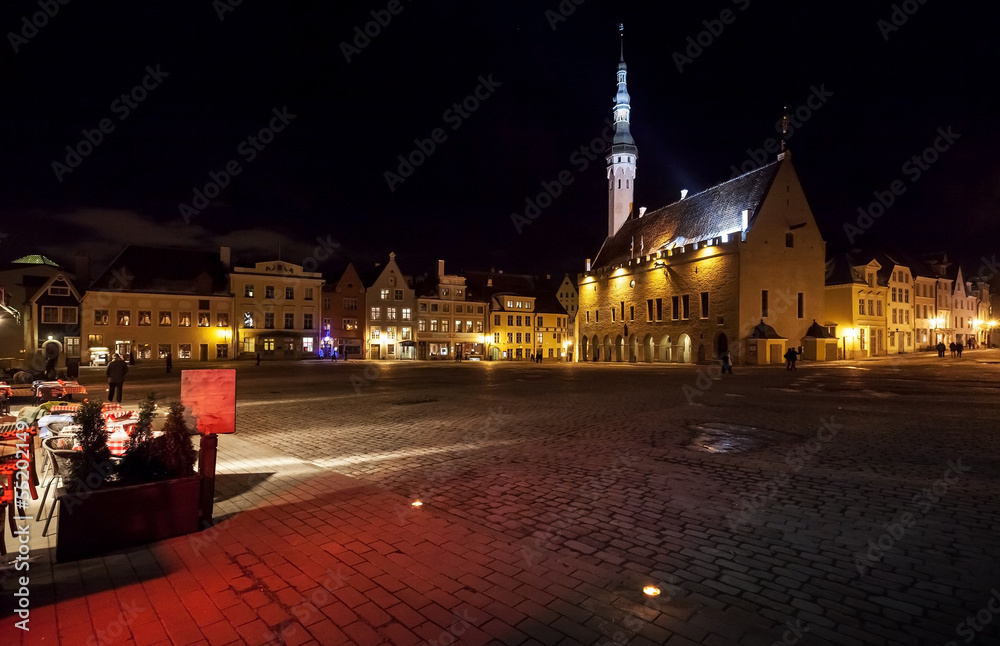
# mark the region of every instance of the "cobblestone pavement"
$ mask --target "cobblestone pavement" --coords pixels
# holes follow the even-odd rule
[[[244,459],[236,471],[252,479],[228,492],[222,479],[223,509],[252,533],[290,518],[331,528],[319,544],[344,567],[380,567],[360,577],[369,583],[396,567],[386,600],[365,596],[382,609],[401,603],[413,614],[353,612],[338,619],[318,613],[340,632],[317,636],[304,621],[301,641],[282,634],[279,613],[259,619],[278,643],[447,643],[461,624],[460,643],[889,644],[999,643],[1000,622],[992,620],[999,596],[1000,426],[1000,352],[978,350],[958,360],[926,355],[850,363],[801,364],[794,373],[780,367],[740,368],[722,378],[712,366],[471,363],[240,364],[239,435],[220,444],[223,463],[229,446],[259,457],[267,472]],[[139,369],[127,397],[149,386],[172,395],[177,380]],[[457,603],[430,609],[426,580],[466,605],[475,620],[455,616]],[[233,530],[217,549],[238,557],[243,533]],[[659,598],[644,599],[639,589],[652,582],[663,590]],[[229,641],[253,643],[256,636],[238,629]],[[249,589],[230,587],[226,593],[242,600]],[[247,562],[268,555],[248,546]]]

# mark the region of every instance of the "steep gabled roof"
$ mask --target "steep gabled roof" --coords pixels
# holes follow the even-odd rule
[[[749,211],[748,223],[751,227],[783,161],[776,161],[738,177],[639,217],[635,214],[629,217],[615,236],[606,240],[593,264],[594,269],[627,261],[632,257],[659,251],[673,244],[679,245],[706,240],[742,230],[742,211]]]
[[[222,262],[218,251],[207,252],[178,248],[165,248],[141,246],[127,246],[91,285],[90,290],[203,295],[228,295],[228,270]]]

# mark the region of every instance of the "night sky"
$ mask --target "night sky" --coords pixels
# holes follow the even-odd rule
[[[201,246],[231,245],[243,263],[278,256],[301,263],[321,241],[339,244],[337,256],[319,265],[328,272],[348,258],[364,269],[394,250],[407,273],[434,272],[433,260],[444,258],[450,270],[490,268],[557,274],[580,271],[607,235],[603,152],[592,163],[577,151],[599,138],[612,112],[619,47],[618,22],[624,22],[633,133],[639,152],[636,205],[654,208],[674,202],[683,188],[700,191],[754,165],[749,152],[780,136],[775,127],[786,104],[796,124],[788,142],[808,197],[831,251],[848,243],[843,226],[896,182],[901,193],[854,243],[869,246],[888,244],[915,252],[946,250],[976,270],[980,256],[997,253],[1000,173],[996,77],[998,8],[992,3],[888,2],[795,3],[737,0],[691,3],[519,2],[444,3],[415,0],[331,3],[219,0],[111,3],[12,0],[2,8],[4,100],[0,109],[0,261],[38,250],[63,261],[84,250],[95,258],[95,270],[126,243]],[[564,170],[572,180],[539,216],[518,230],[511,219]],[[410,171],[399,162],[419,147],[435,149]],[[215,176],[225,186],[209,200],[195,198]],[[937,142],[940,149],[918,164],[909,160]],[[24,26],[46,4],[55,15]],[[66,146],[88,154],[76,160]]]

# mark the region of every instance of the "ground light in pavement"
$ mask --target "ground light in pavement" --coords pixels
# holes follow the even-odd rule
[[[650,597],[654,597],[659,595],[661,591],[657,586],[648,585],[643,588],[643,593]]]

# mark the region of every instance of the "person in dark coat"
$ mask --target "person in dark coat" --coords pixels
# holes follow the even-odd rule
[[[262,353],[258,352],[256,354],[256,366],[259,366],[261,361],[261,354]]]
[[[963,350],[964,347],[962,343],[958,342],[956,342],[955,347],[958,359],[959,358],[961,358]]]
[[[936,345],[938,352],[938,356],[943,358],[945,355],[946,346],[944,344],[942,340],[941,342],[939,342],[937,346]]]
[[[117,401],[119,404],[122,400],[123,383],[129,370],[129,366],[122,358],[120,354],[115,353],[112,360],[107,367],[106,371],[106,375],[108,379],[108,402],[114,401],[117,392]]]
[[[167,374],[171,373],[172,369],[172,352],[168,351],[165,359],[166,369]]]
[[[728,373],[732,375],[732,358],[731,354],[729,350],[725,350],[720,354],[720,358],[722,362],[722,374]]]
[[[790,370],[794,371],[797,370],[796,365],[795,365],[798,357],[798,353],[795,348],[789,348],[784,355],[784,357],[786,360],[786,370]]]

